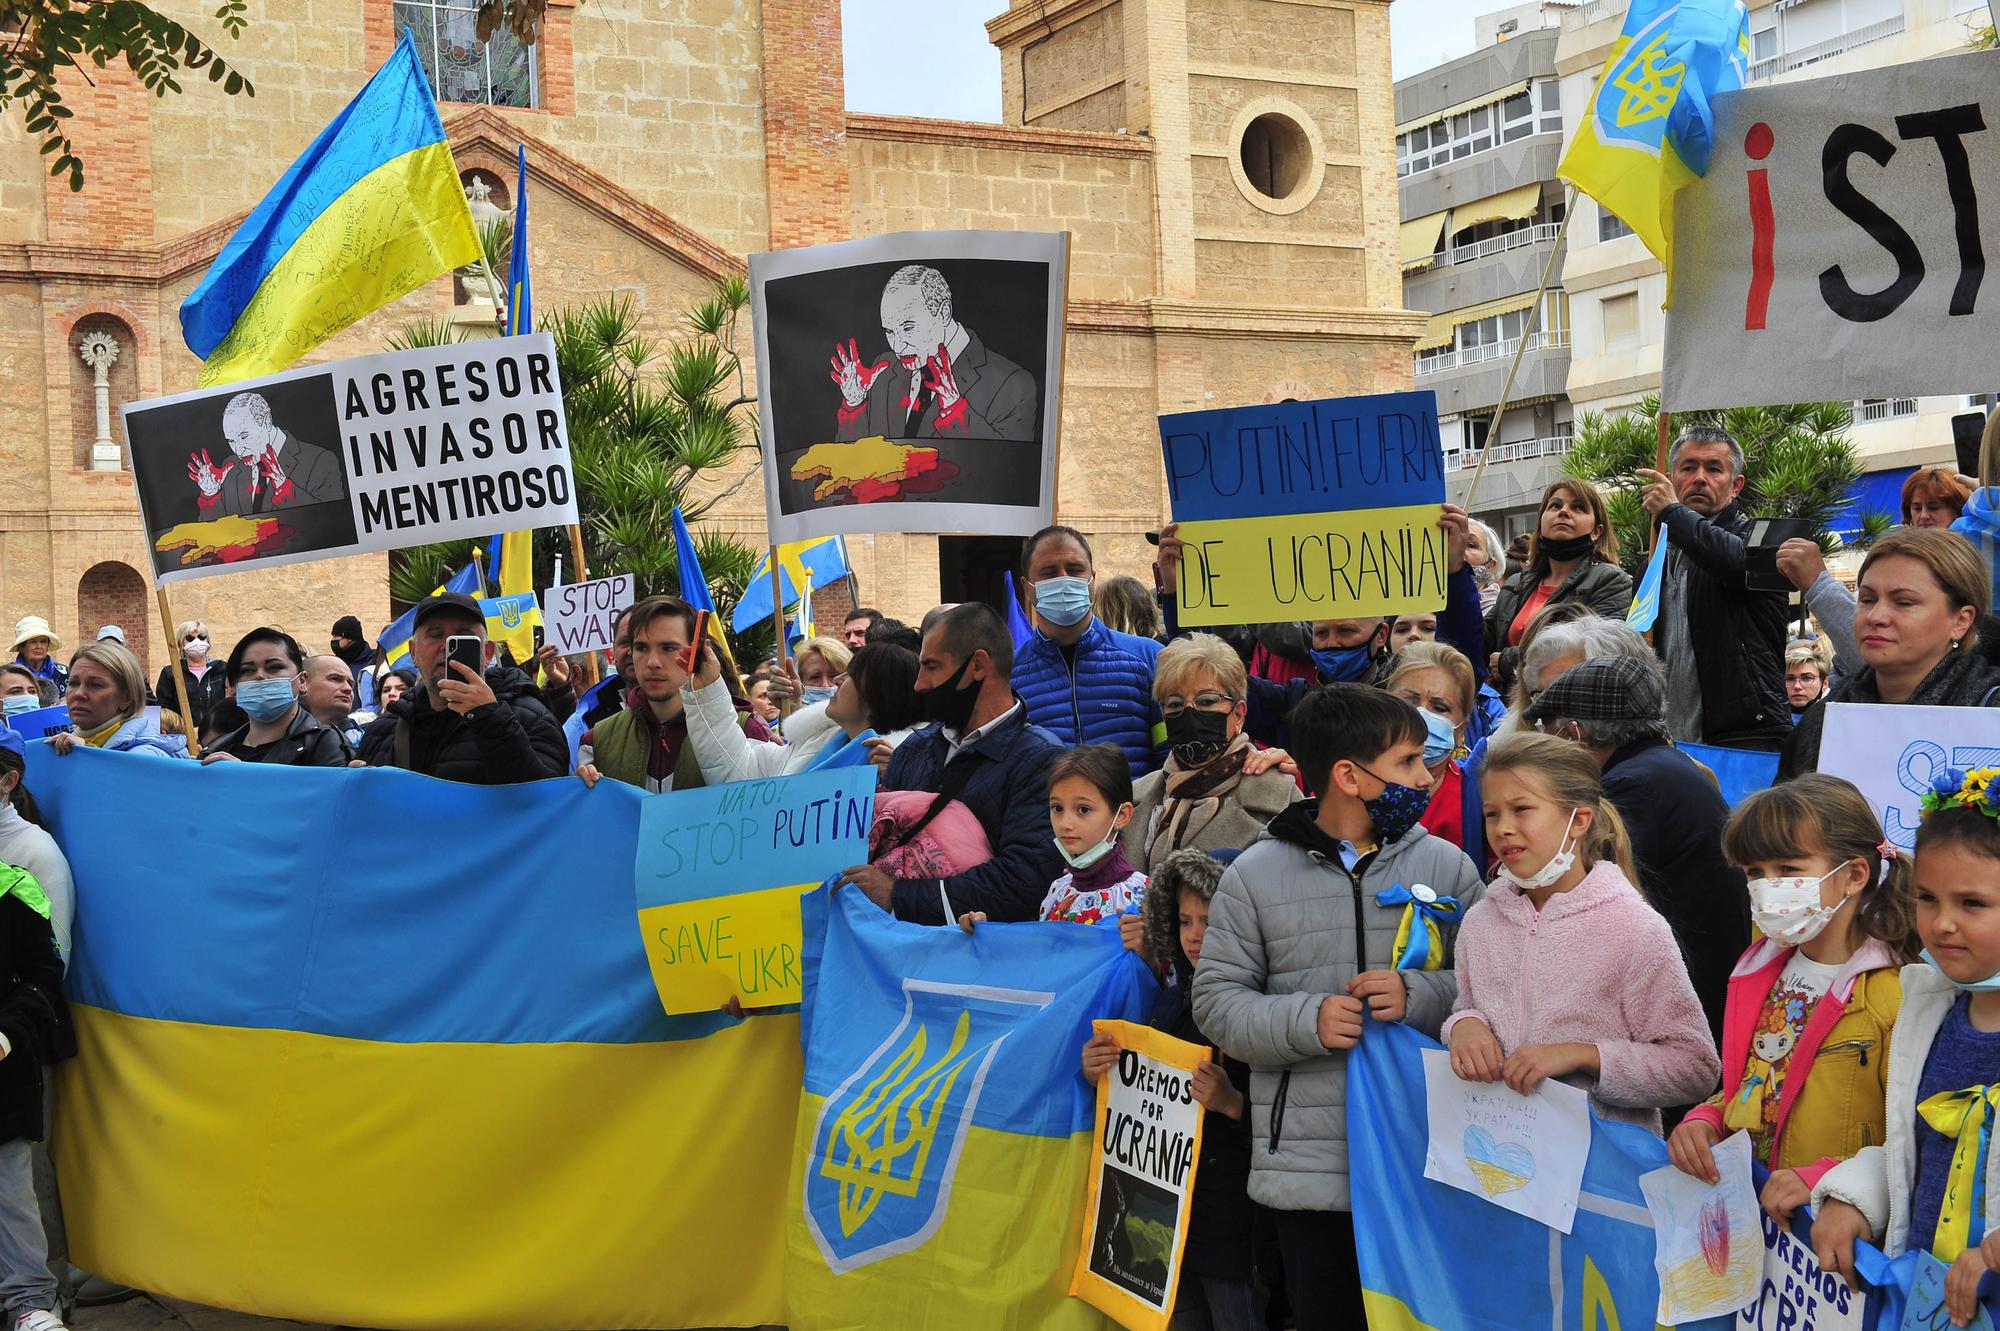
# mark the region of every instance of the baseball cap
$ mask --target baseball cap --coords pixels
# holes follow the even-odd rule
[[[124,630],[116,624],[106,624],[99,629],[96,635],[96,641],[114,640],[122,644],[127,644],[127,638]]]
[[[412,625],[413,629],[422,625],[427,619],[447,610],[463,614],[484,625],[485,615],[476,599],[466,594],[455,592],[445,592],[426,597],[416,605]]]
[[[1585,721],[1658,720],[1664,716],[1664,688],[1658,672],[1638,660],[1620,655],[1589,659],[1571,668],[1546,687],[1522,714],[1530,723],[1550,719]]]
[[[25,759],[25,749],[23,736],[4,723],[0,723],[0,751],[9,752],[20,758]]]

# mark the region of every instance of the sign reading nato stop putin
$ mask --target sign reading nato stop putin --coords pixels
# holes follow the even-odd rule
[[[1662,388],[1663,408],[1673,410],[1986,391],[1992,387],[1991,349],[2000,333],[2000,284],[1986,282],[1987,257],[2000,253],[2000,52],[1975,52],[1719,96],[1716,139],[1707,174],[1678,193]]]

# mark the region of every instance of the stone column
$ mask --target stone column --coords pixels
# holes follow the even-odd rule
[[[120,354],[116,340],[108,333],[95,331],[86,334],[79,343],[78,354],[83,363],[93,370],[94,380],[95,432],[88,466],[93,471],[120,471],[124,464],[121,447],[111,434],[108,371]]]

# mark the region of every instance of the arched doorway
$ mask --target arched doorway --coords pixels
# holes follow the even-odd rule
[[[149,591],[146,579],[127,563],[106,560],[93,566],[80,579],[77,590],[77,635],[80,643],[94,640],[100,628],[108,624],[117,624],[124,631],[128,645],[150,677],[150,650],[152,642],[149,613]]]

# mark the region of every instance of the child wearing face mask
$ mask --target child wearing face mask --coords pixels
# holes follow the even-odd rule
[[[1685,1174],[1716,1183],[1712,1147],[1734,1130],[1750,1131],[1754,1155],[1772,1171],[1761,1198],[1767,1211],[1786,1223],[1832,1166],[1883,1140],[1887,1053],[1903,998],[1899,970],[1916,955],[1909,864],[1888,847],[1872,808],[1856,787],[1840,778],[1814,774],[1753,794],[1739,806],[1724,832],[1724,852],[1746,871],[1753,919],[1763,936],[1739,960],[1729,983],[1724,1019],[1722,1090],[1688,1114],[1669,1139],[1670,1158]]]
[[[1051,885],[1039,910],[1039,920],[1093,924],[1112,922],[1138,905],[1146,890],[1147,875],[1133,867],[1117,843],[1134,812],[1133,786],[1126,757],[1115,744],[1081,745],[1058,754],[1046,776],[1050,817],[1056,847],[1070,869]],[[961,915],[958,922],[967,932],[987,918],[983,911]]]
[[[2000,1231],[2000,1152],[1993,1141],[2000,1091],[2000,769],[1943,772],[1923,798],[1913,866],[1913,911],[1922,959],[1900,971],[1902,1001],[1887,1058],[1884,1131],[1879,1141],[1825,1172],[1812,1189],[1813,1247],[1821,1266],[1854,1282],[1853,1250],[1857,1238],[1873,1241],[1890,1257],[1925,1249],[1947,1266],[1945,1307],[1954,1325],[1966,1326],[1974,1313],[1978,1286],[2000,1246],[1981,1239]]]
[[[1720,1068],[1714,1044],[1671,927],[1638,892],[1627,833],[1615,808],[1603,798],[1598,770],[1583,747],[1551,736],[1522,732],[1492,741],[1480,775],[1487,843],[1499,863],[1498,876],[1460,925],[1456,952],[1457,1006],[1443,1029],[1455,1073],[1464,1080],[1504,1083],[1524,1095],[1550,1076],[1584,1087],[1598,1115],[1662,1131],[1661,1108],[1698,1101],[1715,1087]]]

